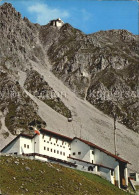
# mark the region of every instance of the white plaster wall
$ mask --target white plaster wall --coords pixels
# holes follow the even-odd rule
[[[90,162],[90,146],[89,146],[86,144],[77,139],[74,139],[71,144],[71,155],[70,153],[71,157],[80,159],[86,161]],[[78,152],[82,152],[81,153],[79,156]],[[75,152],[75,155],[72,154]]]
[[[136,175],[136,182],[139,182],[139,174],[137,172]]]
[[[116,161],[116,159],[97,149],[95,149],[95,163],[104,165],[105,166],[109,167],[114,169],[114,176],[115,177],[111,178],[112,183],[114,183],[114,180],[118,181],[118,186],[120,186],[120,182],[119,163],[120,162]]]
[[[114,183],[114,178],[115,177],[111,176],[111,170],[101,167],[99,167],[99,171],[97,171],[96,167],[98,167],[90,163],[89,164],[87,163],[72,159],[69,158],[69,161],[76,164],[77,165],[77,169],[83,171],[85,171],[99,175],[111,182],[113,185]],[[93,171],[88,171],[88,167],[89,167],[92,166],[94,168]]]
[[[20,154],[25,153],[23,154],[28,153],[33,153],[33,140],[29,138],[25,137],[20,136],[22,137],[18,138],[20,139],[20,145],[19,150],[20,148]],[[24,146],[26,143],[26,147]],[[30,148],[27,147],[28,145],[29,147]]]
[[[4,149],[2,153],[12,153],[12,154],[17,152],[17,154],[20,154],[20,150],[19,143],[20,145],[20,140],[19,139],[21,138],[19,138],[17,139],[7,147],[6,146],[5,151]]]
[[[111,171],[108,169],[101,167],[99,167],[99,172],[100,174],[99,175],[105,178],[109,181],[112,182],[111,177]]]
[[[89,164],[85,162],[80,161],[69,158],[69,161],[76,164],[77,165],[77,169],[83,171],[87,171],[88,173],[88,168],[88,167],[92,166],[94,169],[93,173],[95,173],[95,166],[93,164],[89,163]],[[93,172],[91,171],[89,171],[89,172]]]
[[[91,164],[93,160],[93,163],[96,163],[95,160],[95,149],[91,147],[90,150],[90,160]],[[94,153],[94,154],[92,154],[92,150]]]
[[[117,161],[116,160],[116,159],[110,156],[105,153],[100,151],[101,150],[95,149],[95,163],[100,164],[101,164],[108,167],[113,168],[113,169],[117,167],[118,164],[119,166],[119,162]]]
[[[41,135],[36,135],[33,139],[33,144],[34,142],[33,146],[34,148],[34,152],[32,153],[39,153],[40,155],[41,149]]]
[[[111,183],[114,184],[115,184],[115,180],[114,182],[115,176],[114,177],[115,172],[114,171],[113,177],[110,173],[111,179]]]
[[[80,164],[78,164],[77,169],[81,171],[88,171],[88,167],[86,166],[84,166]]]
[[[46,162],[48,161],[47,158],[41,157],[36,155],[35,158],[35,159],[43,161],[47,161]]]
[[[118,186],[120,189],[120,178],[119,165],[117,165],[114,171],[114,177],[117,182],[118,180]]]
[[[40,154],[47,155],[52,157],[57,158],[64,160],[68,161],[67,160],[68,155],[69,157],[70,151],[70,142],[62,140],[63,139],[53,137],[48,135],[45,135],[41,134],[40,137],[40,144],[39,148],[40,146],[39,152]],[[49,148],[49,151],[46,149]]]
[[[60,27],[64,24],[62,22],[56,21],[56,26],[58,27]]]
[[[127,166],[124,170],[124,174],[127,187],[128,185],[128,173]]]

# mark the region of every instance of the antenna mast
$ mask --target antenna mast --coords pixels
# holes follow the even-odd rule
[[[116,120],[117,116],[115,112],[114,115],[114,143],[115,155],[117,155],[117,151],[116,142]]]
[[[81,139],[82,128],[82,124],[80,122],[80,137]]]

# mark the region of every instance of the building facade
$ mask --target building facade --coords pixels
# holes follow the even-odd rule
[[[101,176],[108,180],[113,184],[119,187],[124,188],[128,185],[128,177],[127,166],[128,162],[121,158],[99,147],[92,143],[82,139],[76,137],[72,139],[68,137],[45,129],[40,129],[40,135],[36,134],[33,136],[22,134],[19,135],[0,151],[3,153],[7,153],[12,154],[23,155],[40,160],[52,162],[59,163],[66,166],[78,169],[84,171],[88,171]]]
[[[64,23],[60,18],[59,18],[55,20],[52,20],[48,23],[52,26],[59,27],[62,27]]]
[[[139,174],[137,173],[130,173],[130,178],[139,183]]]

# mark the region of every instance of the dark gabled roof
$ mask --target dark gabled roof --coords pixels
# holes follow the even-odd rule
[[[57,138],[63,138],[63,140],[70,141],[70,143],[73,139],[69,137],[62,135],[58,133],[56,133],[52,131],[44,129],[40,129],[40,132],[44,133],[48,135],[51,135]]]
[[[27,134],[22,133],[18,135],[20,135],[20,136],[28,138],[32,138],[31,139],[35,137],[36,135],[37,134],[31,135],[29,135]]]
[[[20,134],[16,137],[9,143],[0,151],[1,152],[7,147],[21,136],[24,137],[31,139],[36,135],[33,136],[21,133],[22,134]]]
[[[129,162],[121,158],[116,155],[115,155],[104,149],[90,142],[80,138],[76,137],[72,138],[75,139],[77,139],[81,141],[90,146],[100,150],[101,151],[114,158],[118,161],[121,162],[125,163],[129,163],[130,164]]]

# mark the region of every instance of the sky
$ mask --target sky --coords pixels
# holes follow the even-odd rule
[[[101,30],[120,29],[126,29],[134,34],[138,34],[138,25],[139,21],[138,14],[138,4],[137,0],[6,0],[0,0],[0,6],[5,2],[12,3],[13,7],[22,14],[22,17],[27,17],[31,22],[36,23],[43,25],[47,24],[52,19],[60,18],[66,23],[70,23],[74,27],[79,29],[87,34],[93,33]]]

